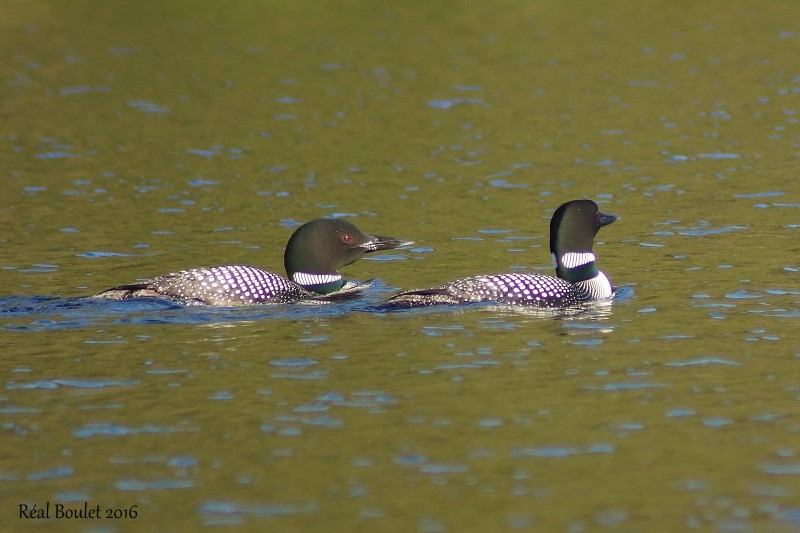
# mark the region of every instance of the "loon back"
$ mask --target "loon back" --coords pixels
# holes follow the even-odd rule
[[[573,306],[592,300],[597,300],[611,297],[613,293],[609,286],[609,290],[597,293],[579,284],[572,284],[560,278],[540,274],[510,273],[508,274],[487,275],[464,278],[450,282],[440,287],[403,292],[391,298],[387,303],[394,307],[419,307],[446,304],[453,305],[477,302],[496,302],[514,306],[548,308],[560,308]]]

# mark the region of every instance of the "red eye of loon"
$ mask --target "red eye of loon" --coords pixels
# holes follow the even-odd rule
[[[351,235],[349,234],[344,234],[342,237],[342,241],[345,243],[350,243],[352,239]]]

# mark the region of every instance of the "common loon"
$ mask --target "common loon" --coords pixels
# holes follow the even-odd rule
[[[557,277],[539,274],[514,273],[478,276],[455,280],[439,287],[401,292],[388,300],[383,307],[390,309],[418,307],[441,304],[453,305],[474,302],[488,302],[532,308],[563,308],[591,301],[609,300],[613,297],[615,290],[606,275],[597,268],[592,250],[593,240],[599,229],[618,220],[618,216],[600,212],[596,203],[590,200],[575,200],[563,204],[555,211],[550,224],[550,246]]]
[[[353,298],[370,285],[344,279],[337,270],[354,262],[367,253],[395,248],[414,243],[409,241],[366,234],[349,221],[342,219],[317,219],[300,226],[290,237],[284,253],[284,266],[289,279],[249,265],[225,265],[192,269],[163,275],[144,282],[114,287],[98,293],[93,297],[117,300],[144,297],[165,298],[183,305],[235,306],[306,301],[310,303],[321,303]]]

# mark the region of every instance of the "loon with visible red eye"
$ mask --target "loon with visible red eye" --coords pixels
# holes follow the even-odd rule
[[[401,292],[388,300],[383,308],[398,309],[443,304],[455,305],[476,302],[493,302],[504,305],[538,308],[564,308],[589,302],[611,300],[616,292],[606,275],[596,267],[593,249],[594,238],[601,227],[608,225],[619,219],[616,215],[601,213],[596,203],[590,200],[574,200],[561,205],[552,216],[550,226],[550,246],[557,277],[533,273],[515,273],[475,276],[456,280],[434,288]]]
[[[183,305],[233,306],[300,302],[321,303],[353,298],[372,284],[343,279],[338,270],[354,262],[367,253],[397,248],[414,242],[394,238],[371,235],[363,232],[350,222],[343,219],[317,219],[300,226],[290,237],[284,253],[284,265],[288,278],[248,265],[225,265],[192,269],[163,275],[144,282],[115,287],[98,293],[93,297],[117,300],[145,297],[164,298]]]

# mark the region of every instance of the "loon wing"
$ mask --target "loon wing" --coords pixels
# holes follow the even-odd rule
[[[454,294],[446,287],[438,287],[436,288],[421,289],[402,292],[390,298],[384,305],[389,307],[398,308],[406,308],[421,307],[431,305],[458,305],[466,302],[466,300]]]
[[[362,294],[362,292],[372,286],[376,281],[373,279],[362,283],[352,280],[348,280],[342,288],[334,292],[322,295],[319,295],[297,302],[303,304],[323,304],[350,301],[359,298]]]
[[[141,297],[155,297],[160,298],[164,296],[153,289],[152,289],[148,283],[139,283],[133,284],[123,285],[104,290],[92,296],[94,298],[100,298],[114,300],[123,300]]]

